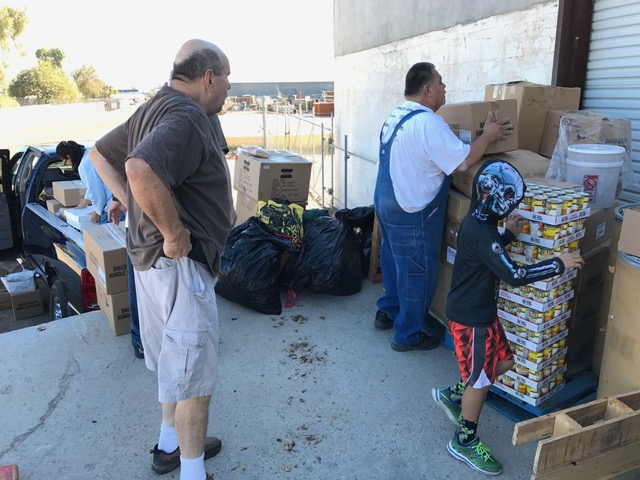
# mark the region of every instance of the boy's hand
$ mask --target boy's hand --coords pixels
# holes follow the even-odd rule
[[[519,237],[518,236],[522,231],[524,223],[524,219],[520,214],[516,213],[512,213],[507,216],[505,223],[505,228],[506,228],[513,233],[515,237]]]
[[[565,269],[574,268],[581,269],[584,265],[585,261],[579,254],[575,253],[565,253],[558,257],[562,261],[564,265]]]

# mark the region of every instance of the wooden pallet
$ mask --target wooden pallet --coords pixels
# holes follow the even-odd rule
[[[382,283],[382,272],[380,264],[380,245],[381,237],[379,223],[377,217],[375,215],[371,241],[370,264],[369,262],[368,278],[371,283]]]
[[[602,398],[591,402],[516,424],[512,440],[514,445],[519,445],[533,441],[541,440],[538,445],[534,462],[532,480],[581,480],[639,478],[636,474],[640,473],[640,390],[619,396]]]

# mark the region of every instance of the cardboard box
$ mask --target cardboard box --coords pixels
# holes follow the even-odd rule
[[[489,111],[494,111],[497,119],[508,117],[514,126],[514,132],[505,140],[494,142],[487,149],[486,154],[504,152],[518,149],[517,101],[513,100],[500,100],[488,102],[469,102],[450,104],[446,104],[439,109],[437,113],[447,122],[454,134],[465,143],[469,144],[476,140],[482,133],[485,120]]]
[[[47,208],[51,213],[56,214],[59,209],[63,206],[60,202],[54,199],[50,199],[46,201]]]
[[[13,295],[32,292],[36,290],[35,272],[32,270],[22,270],[24,271],[15,272],[1,278],[3,284],[9,294]]]
[[[443,244],[457,250],[457,241],[459,229],[460,229],[461,221],[447,214],[445,218],[445,224],[443,236]]]
[[[52,182],[53,192],[54,199],[60,202],[65,207],[72,207],[78,205],[83,198],[86,192],[86,188],[83,182],[79,180],[75,180],[71,181],[64,181]]]
[[[508,162],[517,169],[523,178],[527,178],[544,177],[550,165],[550,160],[536,153],[525,150],[514,150],[514,151],[499,153],[484,157],[477,163],[464,172],[453,172],[453,185],[460,191],[469,197],[471,197],[473,179],[481,165],[490,158],[497,158]]]
[[[0,310],[6,310],[4,309],[12,308],[12,305],[11,296],[3,285],[0,285]]]
[[[12,295],[11,300],[14,317],[17,320],[28,318],[35,316],[44,314],[44,310],[41,291],[38,287],[36,290],[31,292]]]
[[[75,208],[65,209],[64,213],[64,217],[68,224],[80,231],[86,226],[92,224],[91,219],[91,214],[94,210],[93,206],[88,206],[83,208]]]
[[[611,301],[613,283],[615,270],[615,266],[608,265],[605,271],[605,279],[603,285],[600,309],[598,315],[594,338],[594,343],[592,361],[592,367],[595,374],[599,375],[601,367],[604,350],[605,338]]]
[[[587,254],[592,251],[597,249],[613,237],[616,227],[617,222],[615,218],[614,209],[616,205],[608,208],[591,210],[590,216],[585,219],[584,225],[585,235],[579,241],[579,246],[583,255]]]
[[[237,194],[237,198],[235,207],[237,216],[236,225],[239,225],[245,222],[250,217],[256,216],[258,209],[258,201],[248,196],[244,193],[238,190]]]
[[[441,262],[439,262],[438,269],[438,277],[437,288],[446,293],[450,292],[452,280],[453,270],[452,266]]]
[[[594,112],[582,110],[551,110],[547,112],[544,130],[539,151],[540,154],[550,157],[552,156],[560,135],[561,119],[565,118],[562,124],[567,145],[580,144],[606,144],[624,146],[629,152],[631,147],[631,120],[608,117]]]
[[[583,293],[593,291],[594,286],[600,286],[604,285],[605,277],[607,269],[608,248],[604,247],[583,255],[585,262],[584,267],[578,271],[578,274],[574,281],[575,298],[580,299]],[[599,300],[602,294],[601,289],[595,292],[595,296],[598,300],[598,305],[600,304]],[[590,295],[593,299],[594,295]]]
[[[578,110],[580,105],[580,88],[571,88],[550,86],[521,81],[515,81],[499,84],[485,85],[485,100],[493,101],[503,99],[515,99],[517,102],[518,148],[535,152],[539,152],[546,120],[547,112],[551,110]]]
[[[125,239],[121,236],[121,231],[111,224],[89,225],[83,231],[87,267],[97,283],[104,287],[107,295],[111,295],[128,291],[128,280],[126,254]]]
[[[304,202],[308,201],[312,162],[304,158],[287,151],[269,150],[270,158],[255,157],[243,151],[239,150],[235,164],[233,186],[238,191],[255,200],[268,200],[274,198],[284,198],[291,202]]]
[[[96,289],[98,304],[101,310],[104,314],[112,330],[117,337],[130,332],[130,315],[129,292],[127,291],[115,294],[109,295],[103,286],[96,282]]]
[[[436,288],[432,302],[430,307],[430,311],[436,315],[434,315],[437,320],[448,328],[448,325],[446,319],[446,312],[445,314],[447,297],[448,293],[438,288]]]
[[[625,208],[622,210],[623,214],[623,218],[618,246],[618,250],[625,253],[636,256],[640,256],[640,207],[636,205],[635,207]]]
[[[453,188],[450,188],[448,193],[447,210],[447,215],[457,220],[462,220],[468,212],[470,205],[470,198],[458,191]]]

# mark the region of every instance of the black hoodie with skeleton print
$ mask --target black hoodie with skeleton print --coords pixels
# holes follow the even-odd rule
[[[564,273],[564,264],[557,258],[547,260],[528,266],[516,265],[504,250],[505,246],[516,238],[507,228],[501,235],[497,227],[498,220],[506,218],[518,205],[523,198],[526,186],[519,172],[510,164],[502,160],[490,159],[481,166],[474,179],[470,209],[462,221],[457,240],[458,249],[455,259],[451,288],[447,299],[446,314],[448,319],[464,325],[476,327],[486,327],[494,323],[497,315],[497,303],[499,279],[514,286],[524,285]]]

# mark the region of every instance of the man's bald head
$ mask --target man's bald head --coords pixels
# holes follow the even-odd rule
[[[223,71],[223,64],[226,57],[222,51],[215,44],[199,39],[193,39],[186,42],[180,49],[175,58],[171,78],[189,82],[202,77],[208,69],[211,69],[215,75],[222,75]]]

